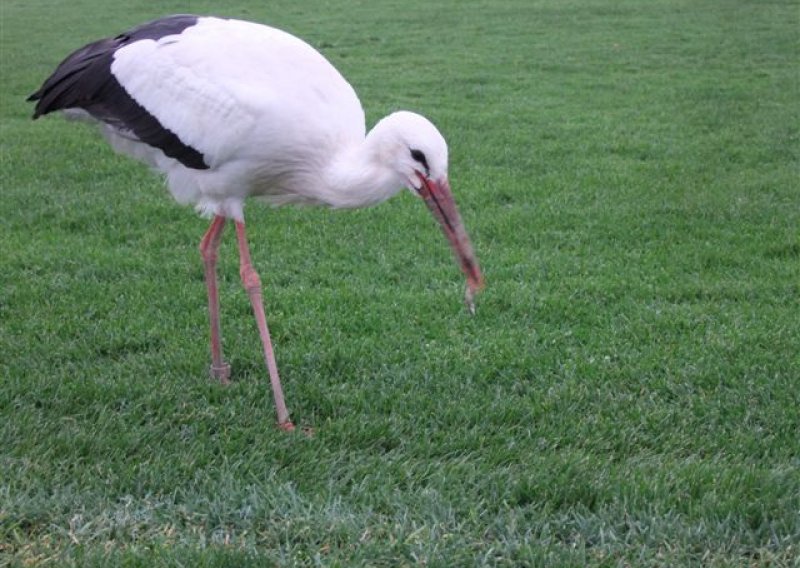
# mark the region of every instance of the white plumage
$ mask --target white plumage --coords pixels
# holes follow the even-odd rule
[[[115,148],[145,162],[166,175],[170,191],[178,202],[190,204],[215,217],[200,246],[205,264],[211,322],[212,375],[226,382],[230,371],[222,357],[216,284],[216,254],[227,218],[235,222],[239,242],[242,278],[253,305],[275,396],[280,427],[292,429],[284,402],[261,300],[260,280],[252,267],[244,231],[244,201],[252,196],[277,205],[296,203],[355,208],[382,202],[405,186],[424,199],[450,241],[467,277],[467,303],[482,285],[482,276],[451,194],[447,177],[448,152],[445,140],[433,124],[418,114],[402,111],[386,116],[367,135],[363,110],[354,89],[324,57],[302,40],[275,28],[238,20],[180,15],[149,22],[120,35],[89,44],[67,57],[31,100],[37,101],[34,118],[58,110],[83,113],[100,122],[105,134]]]
[[[337,151],[363,143],[365,135],[364,114],[355,92],[334,67],[312,47],[291,35],[271,27],[240,21],[201,17],[196,25],[177,35],[137,42],[117,50],[111,70],[129,94],[165,126],[206,157],[210,170],[187,172],[179,163],[163,161],[163,153],[150,161],[167,174],[171,190],[181,203],[196,203],[206,212],[242,219],[241,205],[234,198],[261,195],[274,203],[323,202],[335,206],[357,206],[361,203],[343,203],[320,175],[332,163]]]

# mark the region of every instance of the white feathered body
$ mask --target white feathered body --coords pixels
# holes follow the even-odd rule
[[[319,204],[334,207],[358,207],[380,203],[404,187],[419,187],[418,170],[441,181],[447,175],[447,145],[437,128],[421,115],[403,111],[386,116],[366,135],[364,113],[354,89],[322,55],[304,41],[278,29],[255,23],[211,17],[176,15],[144,24],[117,36],[90,43],[67,57],[40,89],[28,99],[38,101],[33,118],[56,111],[87,116],[101,123],[104,133],[116,149],[144,161],[166,175],[170,191],[179,202],[194,204],[201,212],[242,220],[245,198],[258,196],[273,204]]]
[[[116,51],[111,71],[129,94],[164,125],[205,156],[209,169],[190,169],[158,150],[106,124],[104,130],[115,148],[143,160],[166,174],[170,191],[180,203],[194,203],[203,212],[242,218],[242,201],[249,196],[259,196],[274,204],[309,203],[342,207],[363,205],[364,195],[352,204],[336,185],[336,161],[350,149],[357,149],[365,140],[365,121],[362,107],[352,87],[325,58],[305,42],[280,30],[254,23],[201,17],[196,24],[182,33],[157,40],[141,40]]]

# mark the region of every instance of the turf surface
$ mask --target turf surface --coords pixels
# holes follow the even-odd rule
[[[131,2],[111,10],[107,3],[3,0],[0,10],[0,260],[0,565],[350,565],[795,566],[800,552],[800,303],[800,84],[800,5],[797,1],[613,1],[317,2]],[[406,194],[362,212],[248,207],[248,227],[290,409],[298,423],[315,429],[313,438],[278,432],[249,305],[240,287],[232,234],[223,244],[221,263],[223,335],[236,382],[226,389],[209,382],[204,288],[197,244],[208,223],[171,202],[158,177],[107,148],[91,129],[52,117],[32,123],[26,98],[66,54],[84,43],[161,15],[181,12],[214,13],[272,23],[309,40],[339,67],[358,90],[371,123],[392,109],[409,108],[429,115],[451,141],[451,183],[486,274],[487,288],[472,319],[461,306],[463,282],[444,240],[420,203]]]

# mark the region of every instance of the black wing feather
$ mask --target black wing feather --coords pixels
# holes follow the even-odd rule
[[[197,16],[185,15],[176,15],[146,23],[116,37],[103,39],[89,44],[70,54],[44,83],[41,88],[30,96],[27,100],[37,102],[33,118],[59,110],[78,108],[85,110],[93,117],[106,123],[123,132],[131,133],[142,142],[160,149],[168,156],[177,160],[187,167],[195,169],[209,169],[201,152],[182,142],[177,135],[164,126],[129,94],[111,72],[114,54],[120,48],[143,39],[158,39],[167,35],[177,34],[197,23]]]

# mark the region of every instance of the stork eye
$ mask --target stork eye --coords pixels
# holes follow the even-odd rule
[[[424,168],[426,175],[430,176],[430,170],[425,154],[421,151],[417,149],[410,149],[411,158],[420,163]]]

